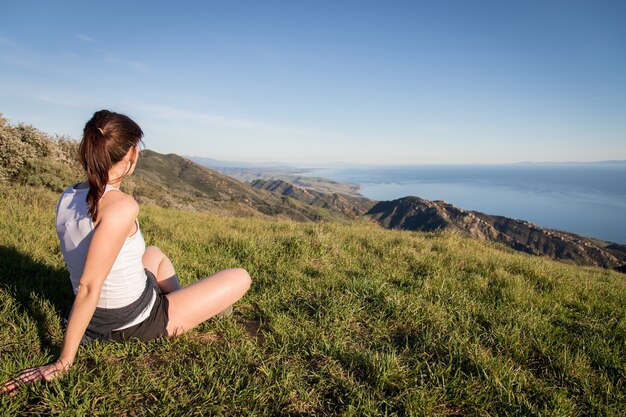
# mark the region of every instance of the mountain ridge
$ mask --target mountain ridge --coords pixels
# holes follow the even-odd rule
[[[501,243],[513,249],[535,255],[547,256],[553,259],[584,265],[618,269],[626,264],[626,246],[584,237],[572,233],[543,228],[527,221],[491,215],[475,211],[467,211],[441,200],[431,201],[412,196],[394,200],[378,202],[364,215],[387,228],[427,232],[455,231],[476,239]]]
[[[303,187],[294,184],[280,179],[272,180],[256,179],[250,183],[253,188],[267,190],[288,197],[295,199],[309,205],[323,208],[339,215],[343,215],[352,218],[360,216],[366,213],[376,202],[359,195],[351,195],[333,192],[331,193],[321,192],[315,189]]]

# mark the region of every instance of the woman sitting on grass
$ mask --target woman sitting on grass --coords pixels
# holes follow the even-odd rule
[[[13,393],[19,386],[41,380],[53,380],[71,367],[80,344],[92,339],[123,341],[135,338],[144,341],[164,336],[171,337],[179,335],[221,312],[232,309],[231,305],[245,294],[252,281],[244,269],[229,269],[220,271],[185,288],[181,287],[171,262],[156,246],[146,246],[137,221],[139,207],[134,198],[118,190],[122,180],[134,171],[139,155],[139,146],[143,133],[140,127],[127,116],[103,110],[96,113],[86,124],[79,149],[80,159],[86,171],[88,180],[70,187],[61,194],[57,207],[56,226],[62,252],[69,271],[75,299],[70,312],[61,354],[57,361],[50,364],[25,370],[16,378],[5,383],[1,392]]]

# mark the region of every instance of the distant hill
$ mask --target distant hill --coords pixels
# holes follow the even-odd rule
[[[579,236],[575,234],[543,228],[528,222],[499,216],[493,216],[478,212],[464,210],[442,201],[430,201],[415,197],[405,197],[398,200],[378,202],[365,215],[387,228],[427,232],[446,231],[455,231],[476,239],[502,243],[511,248],[516,250],[582,265],[598,266],[606,268],[617,268],[626,265],[626,246],[604,242]]]
[[[276,170],[288,172],[296,172],[301,171],[301,168],[286,164],[274,162],[257,163],[253,162],[233,161],[218,160],[213,158],[182,155],[186,158],[203,166],[213,169],[224,167],[237,168],[259,168]]]
[[[307,169],[291,166],[281,165],[263,164],[255,165],[250,163],[232,162],[225,162],[203,157],[188,157],[193,161],[201,165],[237,179],[243,182],[252,182],[259,179],[264,180],[280,180],[291,183],[302,188],[311,189],[323,193],[333,193],[348,194],[360,197],[358,185],[351,184],[337,181],[326,178],[301,175]]]
[[[376,203],[364,197],[338,193],[326,193],[317,191],[313,189],[309,189],[281,180],[268,180],[258,179],[251,182],[252,188],[267,190],[296,200],[310,206],[320,207],[328,210],[334,213],[351,217],[356,217],[364,214]]]
[[[152,203],[163,207],[185,208],[218,213],[240,215],[261,215],[275,217],[282,217],[302,221],[310,220],[315,221],[329,218],[329,213],[319,209],[310,207],[266,191],[253,188],[248,185],[210,169],[203,167],[187,159],[174,154],[165,155],[149,150],[143,150],[133,179],[133,193],[139,202]]]

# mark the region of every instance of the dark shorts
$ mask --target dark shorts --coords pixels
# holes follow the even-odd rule
[[[141,341],[148,341],[160,337],[168,337],[167,326],[169,319],[168,310],[169,306],[169,302],[166,296],[159,291],[157,286],[156,291],[156,298],[152,309],[149,316],[142,322],[125,329],[111,332],[111,339],[115,341],[124,341],[132,339],[137,339]],[[156,279],[152,273],[146,269],[146,275],[156,283]]]

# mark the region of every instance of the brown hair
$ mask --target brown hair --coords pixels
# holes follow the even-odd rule
[[[82,140],[79,147],[79,158],[87,174],[90,187],[87,198],[90,213],[94,222],[97,218],[98,212],[98,203],[104,192],[109,179],[109,170],[116,163],[122,160],[129,150],[142,142],[143,132],[139,126],[131,119],[124,115],[106,110],[102,110],[95,113],[91,119],[85,124]]]

